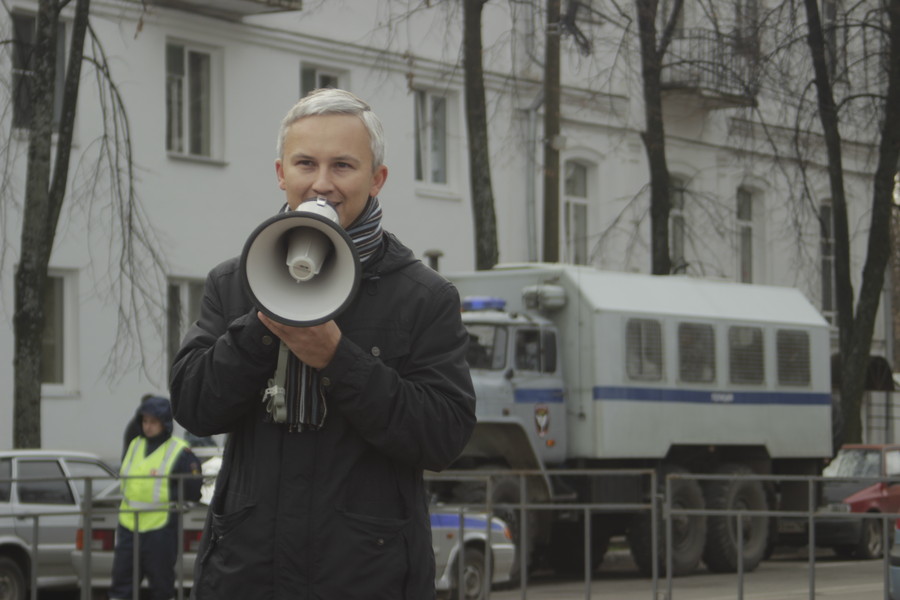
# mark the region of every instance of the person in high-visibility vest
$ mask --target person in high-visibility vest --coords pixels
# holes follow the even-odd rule
[[[175,564],[177,557],[177,513],[171,510],[172,503],[179,499],[179,489],[183,490],[183,500],[196,501],[200,500],[202,480],[199,462],[185,441],[172,435],[173,426],[172,411],[168,397],[150,396],[144,399],[137,411],[143,431],[131,441],[124,457],[120,473],[123,498],[121,504],[112,571],[112,583],[109,593],[110,600],[131,600],[135,576],[140,581],[147,577],[151,600],[169,600],[175,596]],[[135,534],[139,535],[139,573],[133,573],[135,540]],[[177,474],[195,474],[197,478],[170,478]]]

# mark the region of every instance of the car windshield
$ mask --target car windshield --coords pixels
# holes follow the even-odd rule
[[[881,475],[881,454],[880,450],[856,449],[841,449],[833,460],[823,471],[823,475],[827,477],[834,477],[867,476],[877,477]]]

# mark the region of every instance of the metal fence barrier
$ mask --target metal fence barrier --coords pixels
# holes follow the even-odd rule
[[[528,540],[529,513],[555,511],[581,512],[584,525],[584,599],[591,599],[593,581],[591,531],[593,515],[622,512],[646,512],[650,513],[652,545],[652,571],[650,577],[650,595],[652,599],[675,600],[676,590],[672,561],[673,519],[680,516],[733,516],[737,524],[743,519],[755,517],[806,519],[808,552],[808,598],[815,600],[816,542],[816,519],[825,516],[843,519],[876,519],[881,521],[884,600],[890,600],[890,548],[893,530],[892,523],[900,518],[899,513],[822,513],[816,505],[816,487],[825,482],[846,481],[900,485],[900,480],[874,477],[827,478],[822,476],[752,475],[700,475],[684,473],[668,473],[660,487],[654,470],[608,470],[585,469],[560,471],[568,477],[596,478],[606,476],[632,476],[648,482],[650,490],[660,490],[644,503],[612,502],[607,503],[539,502],[526,500],[529,479],[547,476],[546,472],[526,470],[476,471],[430,474],[425,478],[429,485],[440,482],[474,482],[485,485],[485,503],[454,503],[440,507],[458,514],[458,548],[455,562],[457,583],[454,598],[465,599],[464,572],[466,545],[466,514],[486,514],[484,565],[487,576],[483,580],[482,598],[489,599],[492,589],[491,515],[499,510],[516,511],[519,525],[519,540]],[[672,484],[677,479],[692,479],[700,482],[746,480],[775,483],[798,482],[806,484],[809,510],[686,509],[672,506]],[[82,600],[92,600],[92,530],[94,518],[104,514],[119,514],[119,506],[98,508],[90,501],[83,501],[80,510],[45,512],[25,511],[6,514],[14,519],[31,522],[31,543],[28,551],[33,562],[39,551],[39,535],[42,517],[72,516],[80,519],[83,536],[81,572],[76,574],[80,583]],[[183,600],[190,595],[184,579],[184,514],[196,504],[177,501],[169,504],[168,511],[176,513],[178,540],[176,566],[178,599]],[[519,503],[496,503],[491,501],[494,482],[497,477],[516,477],[519,484]],[[736,599],[744,600],[744,581],[743,526],[736,528],[738,555],[736,581]],[[658,571],[658,525],[661,521],[666,553],[666,573],[663,579]],[[518,585],[522,600],[528,599],[529,569],[520,568]],[[30,600],[37,600],[38,568],[30,568],[29,577]],[[84,498],[94,498],[94,479],[109,478],[73,477],[84,481]],[[520,565],[528,565],[528,546],[520,543],[516,549]],[[135,536],[134,569],[139,573],[140,536]],[[179,480],[179,498],[183,496],[183,479],[192,475],[172,475]],[[133,597],[138,598],[141,582],[134,578]],[[3,479],[0,484],[8,484],[17,480]],[[42,480],[29,478],[29,483]],[[659,589],[664,578],[664,590]],[[58,477],[45,480],[59,481]]]

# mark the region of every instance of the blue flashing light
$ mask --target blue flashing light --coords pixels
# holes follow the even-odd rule
[[[495,310],[504,310],[506,306],[506,301],[503,299],[498,297],[484,296],[471,296],[463,299],[462,302],[462,307],[464,311]]]

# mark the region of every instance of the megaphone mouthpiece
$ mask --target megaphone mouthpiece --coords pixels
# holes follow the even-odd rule
[[[310,228],[299,227],[288,231],[288,245],[286,263],[291,276],[299,283],[307,281],[318,275],[323,264],[332,250],[333,246],[326,235],[317,230]]]

